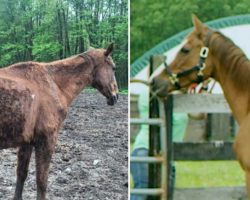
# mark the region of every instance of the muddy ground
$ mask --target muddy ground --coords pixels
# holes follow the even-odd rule
[[[127,144],[127,100],[127,95],[120,95],[118,103],[114,106],[108,106],[104,97],[97,92],[83,91],[71,106],[70,111],[62,129],[61,129],[58,143],[51,164],[49,178],[47,198],[50,200],[80,200],[84,199],[89,200],[125,200],[128,198],[127,193],[128,189],[127,166],[127,153],[128,149]],[[15,188],[16,150],[17,149],[8,149],[0,151],[0,200],[8,200],[13,198]],[[24,189],[23,200],[32,200],[36,198],[35,168],[34,155],[33,153],[29,170],[29,174]]]

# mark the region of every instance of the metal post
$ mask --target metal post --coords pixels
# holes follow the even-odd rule
[[[163,192],[161,196],[161,200],[166,200],[167,198],[167,159],[166,161],[167,155],[167,142],[166,125],[166,116],[165,112],[164,105],[163,103],[160,103],[160,118],[164,121],[162,124],[160,131],[161,150],[161,154],[163,158],[161,168],[161,187],[163,190]]]
[[[150,125],[149,128],[149,156],[155,156],[159,155],[160,150],[159,135],[160,129],[159,127],[154,125]],[[149,167],[149,188],[157,188],[161,185],[158,184],[161,183],[161,177],[160,165],[158,164],[150,164]],[[156,99],[152,99],[149,103],[149,117],[152,118],[159,118],[159,109],[158,100]],[[154,69],[154,65],[153,60],[154,62],[153,55],[150,59],[150,63],[149,72],[150,76],[153,73]],[[154,200],[159,200],[159,197],[157,196],[151,196],[147,199]],[[150,95],[150,100],[151,98],[151,93]]]
[[[151,95],[150,96],[151,101],[149,103],[149,119],[138,119],[132,118],[130,121],[131,124],[149,124],[149,157],[131,157],[130,162],[147,163],[149,164],[149,188],[131,189],[131,194],[148,195],[147,200],[166,200],[167,196],[167,160],[166,162],[167,154],[167,142],[165,112],[164,106],[161,102],[161,105],[155,97],[153,100]],[[157,56],[152,56],[150,59],[149,76],[153,73],[154,69],[158,67],[166,58],[162,54]],[[159,110],[159,105],[161,107]]]
[[[173,108],[173,96],[171,95],[169,95],[167,99],[167,101],[165,101],[165,111],[166,115],[165,119],[166,119],[167,140],[166,144],[167,152],[166,156],[167,166],[167,181],[166,179],[167,185],[167,200],[173,200],[174,186],[175,178],[173,162],[173,146],[172,127]]]

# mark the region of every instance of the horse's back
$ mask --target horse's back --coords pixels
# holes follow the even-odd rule
[[[61,92],[51,77],[44,63],[29,62],[25,63],[18,63],[4,69],[0,69],[0,148],[5,148],[25,142],[32,142],[41,132],[52,132],[58,129],[67,114],[67,108],[62,97]],[[10,143],[3,141],[8,140]],[[5,120],[1,120],[1,119],[5,118]]]
[[[35,118],[34,113],[36,105],[35,101],[35,96],[34,92],[31,87],[27,86],[24,82],[1,76],[0,73],[0,149],[5,148],[17,146],[21,143],[29,141],[32,136],[32,131],[35,122]]]

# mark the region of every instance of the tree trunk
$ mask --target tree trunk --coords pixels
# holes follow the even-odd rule
[[[63,38],[62,25],[62,21],[61,16],[60,9],[57,9],[57,13],[58,25],[58,41],[60,45],[59,55],[60,59],[63,59],[64,58],[63,49]]]
[[[62,10],[64,25],[64,29],[65,33],[64,35],[65,39],[64,40],[65,42],[64,47],[65,57],[68,57],[70,54],[70,49],[69,38],[68,29],[68,25],[66,17],[65,11],[63,8]]]

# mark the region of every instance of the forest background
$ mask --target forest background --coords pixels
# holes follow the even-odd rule
[[[131,64],[144,53],[162,41],[172,36],[181,31],[193,26],[191,19],[191,14],[194,13],[204,22],[224,17],[243,14],[250,14],[250,0],[131,0],[131,30]]]
[[[112,56],[117,66],[116,77],[120,88],[127,89],[128,69],[128,8],[127,0],[0,0],[0,67],[4,67],[20,61],[38,61],[47,62],[65,58],[75,54],[81,53],[85,51],[90,47],[99,48],[106,48],[110,42],[114,42],[115,46],[114,52]]]

